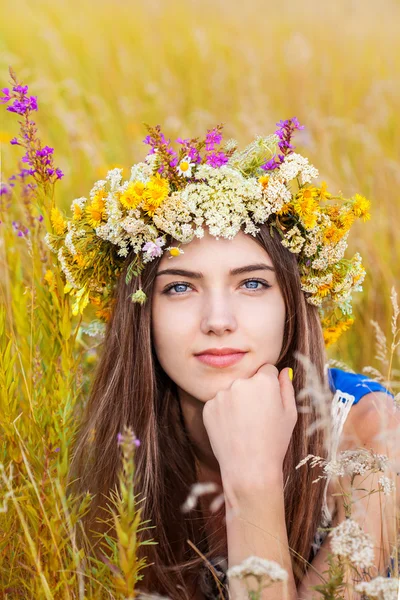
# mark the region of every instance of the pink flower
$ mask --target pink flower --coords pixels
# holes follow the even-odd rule
[[[143,247],[142,250],[146,252],[149,257],[157,257],[162,255],[163,251],[161,248],[165,243],[165,242],[162,237],[160,237],[155,240],[155,242],[151,241],[146,243]]]

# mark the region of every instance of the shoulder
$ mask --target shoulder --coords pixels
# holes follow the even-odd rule
[[[359,402],[352,407],[343,427],[342,446],[353,447],[363,445],[374,446],[379,443],[382,432],[388,430],[394,432],[400,425],[400,410],[396,408],[396,405],[392,396],[380,391],[375,391],[367,394],[362,397]]]
[[[387,456],[394,467],[400,464],[400,446],[398,442],[400,434],[400,411],[396,406],[393,397],[383,392],[371,392],[362,397],[360,402],[352,407],[345,422],[339,444],[338,452],[363,448],[371,450],[375,453]],[[328,488],[329,497],[340,492],[337,481],[333,478],[330,482]],[[396,485],[396,503],[400,508],[400,485]],[[342,508],[338,508],[338,495],[333,501],[343,520]],[[342,478],[342,483],[348,487],[345,481],[348,478]]]
[[[400,411],[396,406],[393,397],[383,392],[371,392],[362,397],[359,402],[351,408],[345,423],[339,445],[338,451],[351,450],[363,448],[388,457],[390,466],[388,474],[390,479],[395,480],[398,473],[396,468],[400,463],[400,445],[398,441],[400,433]],[[346,519],[342,497],[344,491],[352,496],[354,501],[357,501],[359,509],[357,514],[364,515],[368,514],[373,516],[361,522],[363,529],[372,534],[376,540],[381,540],[382,494],[370,494],[377,489],[377,479],[381,474],[372,474],[356,476],[351,482],[349,476],[341,477],[340,482],[335,477],[329,482],[328,495],[330,503],[334,508],[334,525]],[[400,508],[400,485],[396,485],[395,497],[385,496],[386,515],[392,515],[396,506]]]

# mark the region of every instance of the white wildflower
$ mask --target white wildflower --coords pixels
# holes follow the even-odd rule
[[[324,270],[328,266],[333,264],[337,262],[343,258],[348,245],[347,242],[348,235],[348,231],[339,242],[335,244],[330,244],[322,245],[318,254],[318,257],[315,258],[312,263],[312,268],[320,270]]]
[[[369,471],[372,472],[384,472],[387,467],[388,460],[388,456],[376,453],[372,450],[363,449],[349,450],[340,453],[337,460],[328,462],[324,468],[326,474],[336,476],[346,476],[363,475]]]
[[[81,332],[92,337],[95,337],[104,338],[105,334],[106,324],[98,320],[93,320],[86,326],[81,326],[80,328]]]
[[[74,211],[75,207],[79,207],[80,210],[83,210],[84,207],[87,202],[87,198],[85,197],[79,197],[81,198],[74,199],[71,205],[71,210]]]
[[[190,161],[190,157],[186,155],[180,162],[178,166],[177,167],[177,171],[179,175],[182,175],[186,177],[191,177],[192,175],[192,169],[195,165],[195,163]]]
[[[157,148],[153,148],[153,152],[146,155],[145,159],[145,163],[153,169],[156,165],[156,164],[158,157],[158,150]],[[140,163],[138,164],[142,164],[144,163]]]
[[[292,194],[285,184],[283,179],[271,176],[267,185],[264,191],[264,195],[265,195],[271,207],[271,212],[274,213],[278,211],[282,208],[285,203],[290,202],[292,198]]]
[[[287,247],[292,253],[298,253],[300,252],[305,241],[300,231],[297,226],[293,226],[285,235],[285,239],[281,242],[283,246]]]
[[[355,586],[355,591],[366,594],[370,598],[376,600],[398,600],[400,588],[399,587],[399,579],[397,578],[379,576],[369,581],[360,583]]]
[[[123,169],[121,168],[115,168],[107,172],[106,180],[110,182],[110,191],[113,192],[118,188],[121,182]]]
[[[374,565],[374,547],[372,537],[363,531],[357,522],[351,519],[346,519],[336,527],[328,534],[331,536],[331,547],[333,554],[348,558],[351,563],[360,568],[368,568]]]
[[[44,241],[45,243],[51,251],[55,253],[57,251],[56,247],[52,244],[50,239],[50,235],[51,234],[47,233],[46,234],[44,237]]]
[[[246,234],[250,234],[254,236],[255,236],[259,229],[250,219],[246,219],[245,222],[245,226],[244,231]]]
[[[204,228],[200,226],[194,230],[194,235],[200,239],[204,237]]]
[[[239,564],[229,568],[227,572],[228,578],[233,578],[244,579],[250,576],[254,576],[258,581],[262,581],[269,585],[274,582],[281,581],[287,581],[288,577],[287,571],[280,566],[277,562],[265,559],[255,556],[250,556]]]
[[[368,472],[384,472],[388,464],[388,456],[376,453],[372,450],[362,449],[349,450],[343,451],[339,453],[337,459],[329,461],[321,457],[310,454],[305,457],[296,467],[296,469],[305,464],[311,460],[310,465],[313,468],[318,465],[323,467],[323,474],[315,482],[322,478],[333,477],[342,477],[347,476],[352,477],[356,475],[363,475]]]
[[[301,284],[302,290],[314,294],[318,292],[319,288],[323,287],[332,283],[333,278],[333,274],[331,272],[326,274],[318,276],[310,276],[305,279],[303,277]]]
[[[64,243],[66,247],[71,254],[71,255],[75,255],[77,252],[72,240],[73,234],[74,236],[74,231],[72,230],[66,234]],[[71,221],[67,224],[70,225]]]
[[[131,167],[131,173],[130,177],[129,182],[136,181],[140,181],[143,183],[148,183],[153,172],[157,158],[157,154],[155,153],[146,156],[146,162],[140,162],[136,164]]]
[[[119,200],[114,193],[110,193],[107,197],[105,203],[105,213],[108,218],[108,223],[113,225],[118,226],[120,220],[123,216],[123,211]],[[121,193],[125,191],[127,187],[128,184],[118,187],[118,192]]]
[[[203,483],[197,482],[191,486],[190,492],[180,510],[184,513],[188,512],[196,507],[198,498],[202,495],[212,493],[218,491],[218,487],[216,483],[212,482],[207,482]]]
[[[304,255],[309,258],[317,254],[318,246],[322,244],[322,235],[319,227],[315,227],[314,229],[308,230],[303,250]]]
[[[235,139],[231,138],[226,141],[224,146],[224,150],[228,152],[232,150],[234,150],[238,147],[238,143]]]
[[[391,495],[391,494],[395,489],[395,485],[394,481],[387,477],[383,476],[379,478],[379,484],[385,496],[386,495]]]
[[[94,183],[92,188],[90,192],[90,198],[92,201],[94,197],[98,191],[103,190],[104,190],[107,184],[107,180],[99,180]]]
[[[280,176],[287,181],[294,179],[299,176],[300,182],[303,185],[312,181],[310,180],[317,178],[319,174],[318,170],[310,164],[307,158],[293,152],[286,157],[279,169]]]
[[[70,283],[73,288],[80,288],[79,284],[77,282],[71,272],[68,266],[65,256],[64,257],[63,247],[61,247],[58,252],[57,255],[59,261],[62,269],[66,277],[67,282]]]

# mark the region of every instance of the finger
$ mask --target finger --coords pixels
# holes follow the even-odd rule
[[[284,368],[280,373],[278,378],[279,380],[281,392],[282,402],[285,410],[293,414],[297,414],[297,408],[296,404],[294,387],[289,375],[290,368]]]
[[[266,364],[261,365],[257,371],[256,370],[256,374],[261,373],[262,373],[269,375],[273,375],[277,378],[278,378],[279,372],[275,365],[268,363],[264,363]]]

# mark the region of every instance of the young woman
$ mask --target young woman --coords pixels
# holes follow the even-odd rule
[[[150,519],[155,528],[143,533],[145,539],[153,538],[159,543],[140,547],[139,557],[145,556],[152,565],[144,570],[140,590],[164,594],[175,600],[218,598],[212,579],[205,576],[204,557],[215,566],[223,584],[225,570],[252,555],[274,560],[288,571],[288,598],[312,598],[311,586],[321,582],[308,563],[323,573],[330,542],[316,538],[324,507],[333,516],[332,523],[345,519],[336,490],[329,486],[327,497],[323,478],[315,484],[316,470],[295,467],[306,455],[327,456],[326,429],[313,426],[321,416],[311,393],[300,393],[307,385],[305,358],[310,361],[333,401],[336,380],[342,377],[340,391],[354,393],[355,401],[363,397],[346,418],[340,449],[361,446],[382,450],[382,442],[375,439],[382,421],[395,423],[393,402],[382,387],[364,378],[334,369],[327,372],[323,331],[317,305],[307,302],[299,270],[298,258],[265,223],[254,236],[241,230],[229,240],[214,235],[202,224],[204,234],[184,244],[182,253],[174,236],[165,234],[171,251],[154,257],[141,271],[141,289],[149,300],[144,304],[130,301],[137,293],[136,280],[128,278],[135,251],[128,253],[116,284],[112,313],[108,321],[103,348],[75,448],[70,477],[76,492],[90,491],[96,495],[84,527],[93,545],[95,532],[103,531],[97,517],[104,518],[105,497],[116,484],[121,455],[115,439],[125,423],[131,426],[141,443],[136,452],[137,488],[142,498],[142,519]],[[202,496],[195,508],[185,513],[182,508],[195,482],[213,482],[224,495],[224,504],[214,513],[209,506],[216,493]],[[381,546],[379,514],[367,523]],[[264,592],[263,600],[284,596],[278,584]],[[235,581],[229,583],[231,598],[240,597],[241,585]],[[386,560],[388,549],[385,544],[381,554]],[[371,503],[368,515],[378,506]]]

